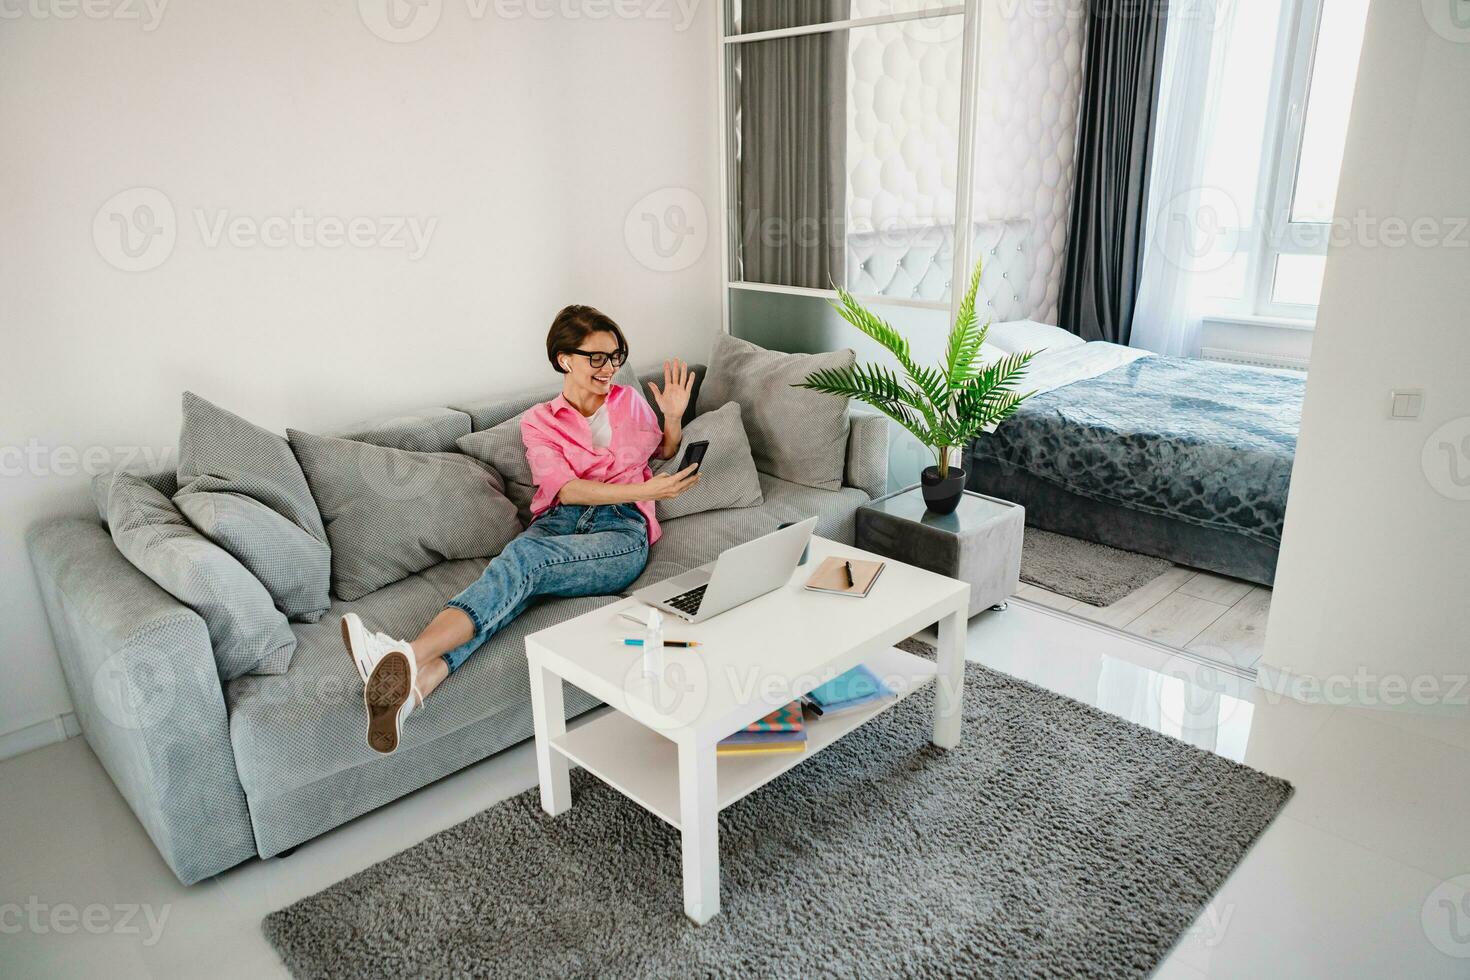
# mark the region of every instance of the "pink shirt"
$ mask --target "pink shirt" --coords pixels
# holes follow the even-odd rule
[[[652,477],[649,460],[662,444],[663,431],[653,410],[642,396],[631,387],[613,384],[604,404],[611,431],[611,441],[607,448],[595,447],[588,419],[561,395],[526,411],[520,428],[536,490],[529,508],[534,518],[553,507],[564,484],[576,478],[612,484],[642,483]],[[635,505],[646,519],[650,545],[662,534],[656,520],[654,501],[638,501]]]

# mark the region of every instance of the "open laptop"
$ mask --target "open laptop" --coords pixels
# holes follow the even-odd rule
[[[714,562],[633,593],[633,598],[692,623],[698,623],[781,587],[788,581],[810,539],[817,519],[813,517],[726,550]]]

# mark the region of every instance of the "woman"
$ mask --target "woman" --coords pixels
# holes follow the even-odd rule
[[[652,409],[634,388],[612,384],[613,375],[628,357],[628,344],[614,321],[589,306],[573,305],[558,313],[547,336],[547,357],[564,379],[562,394],[525,412],[520,427],[536,489],[531,505],[532,524],[491,561],[480,578],[448,604],[411,643],[368,631],[354,613],[342,617],[343,639],[365,681],[368,746],[384,754],[396,751],[402,721],[488,638],[515,618],[538,596],[615,595],[632,583],[645,567],[650,547],[660,534],[653,503],[685,493],[699,480],[693,466],[673,474],[651,475],[649,458],[670,459],[680,446],[683,418],[695,379],[683,361],[665,361],[663,387],[648,385],[665,421],[661,428]]]

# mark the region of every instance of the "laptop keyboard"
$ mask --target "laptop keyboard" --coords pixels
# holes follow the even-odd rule
[[[697,614],[705,594],[708,583],[706,583],[666,600],[666,604],[690,616]]]

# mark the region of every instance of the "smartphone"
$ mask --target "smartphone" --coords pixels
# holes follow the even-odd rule
[[[688,445],[678,470],[682,471],[692,465],[701,464],[710,443],[706,440],[699,440]]]

